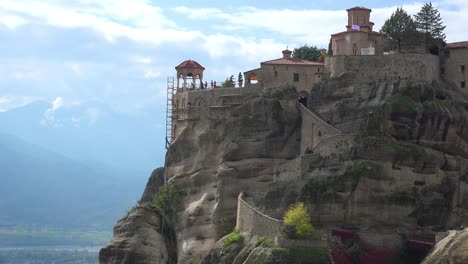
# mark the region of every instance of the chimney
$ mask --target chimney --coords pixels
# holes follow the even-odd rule
[[[291,57],[292,51],[291,51],[287,49],[282,51],[283,57],[285,59],[290,59]]]

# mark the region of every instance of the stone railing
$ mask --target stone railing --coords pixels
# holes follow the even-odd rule
[[[264,214],[249,204],[243,199],[245,193],[240,193],[238,197],[237,220],[236,225],[236,229],[239,233],[244,234],[251,236],[255,235],[262,236],[274,237],[281,236],[282,221],[275,219]]]

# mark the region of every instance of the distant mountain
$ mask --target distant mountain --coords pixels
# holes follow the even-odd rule
[[[164,158],[164,123],[158,124],[156,120],[164,120],[164,111],[163,106],[156,106],[152,108],[146,108],[137,113],[127,114],[116,112],[106,105],[98,102],[92,101],[70,107],[58,107],[46,102],[38,101],[0,114],[0,132],[11,134],[30,142],[79,161],[104,163],[117,167],[126,168],[145,172],[145,175],[135,175],[145,180],[148,173],[154,168],[163,164]]]
[[[109,229],[125,210],[131,208],[139,197],[144,181],[138,179],[135,174],[140,172],[133,170],[116,169],[99,163],[87,163],[79,162],[34,144],[29,143],[14,136],[0,133],[0,226],[16,225],[66,227],[92,227]],[[27,111],[38,106],[34,105]]]

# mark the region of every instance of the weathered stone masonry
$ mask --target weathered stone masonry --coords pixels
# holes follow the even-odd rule
[[[249,204],[243,199],[245,193],[240,193],[238,198],[237,217],[236,229],[239,233],[244,234],[250,236],[255,235],[262,236],[275,237],[281,235],[281,231],[282,221],[270,217],[262,213]]]

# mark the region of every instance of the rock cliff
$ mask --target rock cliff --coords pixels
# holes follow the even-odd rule
[[[304,129],[305,112],[301,110],[293,87],[271,88],[232,108],[226,118],[218,119],[203,118],[190,122],[168,149],[165,169],[151,177],[140,205],[116,224],[112,241],[100,253],[100,263],[131,263],[130,259],[137,257],[140,263],[166,263],[177,259],[177,263],[214,263],[224,258],[211,248],[219,248],[218,240],[233,230],[236,218],[237,196],[242,192],[248,193],[256,207],[278,219],[293,201],[304,201],[313,212],[312,217],[314,225],[325,228],[339,227],[378,232],[392,229],[402,233],[438,231],[468,224],[468,161],[467,93],[439,83],[408,79],[383,80],[368,82],[358,79],[351,71],[312,87],[308,101],[308,108],[341,134],[328,137],[321,134],[329,128],[314,122],[312,130]],[[171,227],[176,236],[176,243],[161,235],[161,220],[158,214],[142,204],[149,202],[161,183],[164,173],[170,183],[182,191],[182,197],[176,223]],[[303,142],[308,133],[321,140],[320,145],[312,155],[305,156]],[[344,135],[352,137],[354,144],[343,149],[341,141],[333,140]],[[231,263],[238,252],[247,252],[240,247],[226,263]]]

